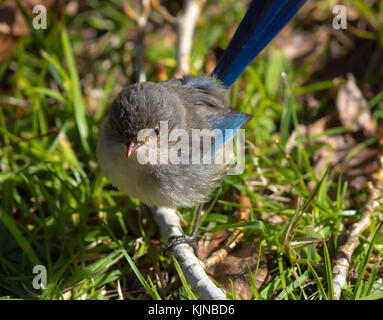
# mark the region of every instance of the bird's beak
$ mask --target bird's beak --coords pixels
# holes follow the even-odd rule
[[[126,156],[126,158],[130,158],[131,155],[141,146],[142,146],[143,142],[132,141],[127,143]]]

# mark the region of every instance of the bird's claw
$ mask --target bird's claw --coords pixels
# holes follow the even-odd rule
[[[195,254],[196,254],[197,250],[196,244],[194,242],[196,239],[196,234],[194,233],[190,234],[192,235],[174,236],[168,239],[168,242],[167,251],[171,251],[174,247],[180,244],[186,243],[191,245],[193,249]]]

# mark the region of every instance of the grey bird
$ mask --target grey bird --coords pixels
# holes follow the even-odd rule
[[[170,246],[183,242],[189,242],[195,239],[203,203],[207,201],[226,173],[226,169],[230,164],[230,158],[218,163],[192,163],[192,154],[198,153],[202,158],[206,151],[197,143],[190,153],[180,154],[183,161],[177,163],[157,161],[169,151],[176,149],[178,141],[169,140],[169,133],[176,129],[183,130],[189,135],[189,145],[193,145],[192,130],[205,129],[205,133],[216,130],[234,130],[234,134],[216,136],[209,151],[214,155],[250,120],[251,116],[228,108],[228,89],[241,74],[246,67],[289,21],[306,0],[253,0],[245,16],[211,76],[190,76],[157,83],[149,82],[134,84],[123,90],[114,101],[107,117],[102,126],[97,148],[98,161],[105,176],[119,189],[132,197],[137,198],[147,205],[173,208],[199,206],[192,236],[170,241]],[[143,163],[140,159],[141,150],[159,150],[151,161]],[[166,148],[161,147],[160,139],[164,137],[168,144]],[[149,133],[143,140],[138,138],[143,131]],[[168,130],[163,127],[164,122]]]
[[[231,158],[216,164],[213,155],[211,163],[204,163],[202,160],[192,164],[192,156],[195,151],[192,147],[184,163],[160,163],[158,155],[154,163],[140,163],[137,152],[146,145],[151,145],[159,151],[161,147],[159,138],[175,129],[183,129],[189,136],[188,146],[192,145],[192,130],[207,129],[207,133],[213,129],[225,129],[232,125],[236,129],[242,127],[252,117],[228,108],[227,89],[214,77],[206,76],[204,77],[187,77],[156,83],[149,82],[134,84],[123,90],[114,101],[107,117],[102,126],[97,148],[97,155],[99,163],[105,176],[120,190],[132,197],[137,198],[150,207],[157,206],[173,208],[182,207],[190,207],[206,202],[225,175]],[[141,130],[149,130],[148,138],[144,141],[138,141],[138,135]],[[202,144],[195,144],[195,148],[200,148],[201,159],[206,151]],[[166,152],[176,145],[178,141],[168,141],[168,148]],[[211,151],[217,148],[218,142],[213,139]],[[166,123],[168,131],[163,130],[161,123]],[[227,143],[221,139],[221,144]],[[196,231],[191,235],[194,238]]]

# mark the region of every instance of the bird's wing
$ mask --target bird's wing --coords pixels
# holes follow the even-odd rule
[[[226,88],[216,78],[209,76],[186,76],[181,79],[167,81],[162,84],[173,88],[172,93],[179,96],[186,115],[188,129],[198,129],[221,130],[222,134],[217,136],[212,145],[212,152],[218,149],[235,136],[240,128],[241,128],[253,117],[243,113],[229,108],[228,92]]]
[[[252,116],[235,110],[230,109],[230,112],[217,119],[211,120],[210,122],[212,127],[210,128],[213,130],[217,129],[221,130],[222,134],[222,139],[216,139],[212,147],[212,152],[213,152],[221,147],[228,141],[234,137],[237,133],[239,129],[244,127],[247,123],[247,122],[251,120]]]

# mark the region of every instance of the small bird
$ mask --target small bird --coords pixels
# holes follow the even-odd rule
[[[208,76],[189,76],[156,83],[152,82],[136,83],[122,90],[113,102],[109,113],[102,126],[97,148],[98,161],[105,176],[119,189],[130,196],[138,199],[150,207],[156,206],[174,208],[199,206],[192,235],[169,241],[170,248],[178,243],[194,241],[196,235],[203,204],[210,199],[213,192],[219,185],[226,173],[232,159],[229,155],[226,161],[206,163],[202,161],[193,161],[193,155],[197,152],[197,159],[201,160],[206,153],[201,144],[192,144],[200,141],[212,131],[220,130],[224,133],[219,137],[213,136],[210,152],[214,156],[219,149],[224,147],[233,136],[250,120],[251,116],[229,108],[228,90],[249,64],[292,18],[306,0],[253,0],[229,45],[212,74]],[[182,155],[183,150],[177,147],[180,140],[168,138],[175,129],[187,135],[186,143],[191,149]],[[150,161],[142,162],[142,154],[147,155],[151,149],[154,153]],[[170,150],[182,161],[169,161]],[[196,129],[203,133],[199,138],[192,138]],[[229,129],[234,130],[234,134],[224,134]],[[163,156],[168,161],[160,161]]]

